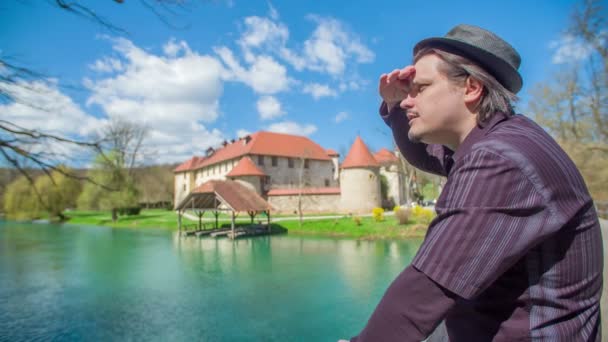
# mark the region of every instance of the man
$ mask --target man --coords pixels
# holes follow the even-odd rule
[[[421,170],[447,177],[447,182],[436,204],[437,216],[430,225],[424,241],[412,262],[391,284],[360,334],[350,341],[420,341],[426,339],[444,319],[449,341],[600,341],[600,298],[602,287],[603,250],[599,221],[591,197],[577,168],[561,148],[541,127],[525,116],[514,114],[512,104],[522,86],[522,80],[518,72],[521,57],[508,43],[489,31],[469,25],[458,25],[443,38],[432,38],[421,41],[414,47],[414,65],[381,76],[379,90],[383,100],[379,113],[391,129],[401,152],[410,163]]]

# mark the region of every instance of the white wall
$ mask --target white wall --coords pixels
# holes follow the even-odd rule
[[[348,168],[342,170],[340,177],[341,201],[341,210],[345,212],[360,213],[371,213],[373,208],[381,206],[380,182],[379,177],[379,170],[376,168]]]

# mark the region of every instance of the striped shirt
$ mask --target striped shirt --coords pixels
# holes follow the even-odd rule
[[[483,125],[475,127],[454,153],[445,146],[410,142],[407,136],[409,125],[406,115],[399,107],[388,113],[384,103],[380,110],[381,116],[391,128],[400,152],[413,166],[428,172],[447,177],[447,182],[436,204],[437,217],[431,222],[424,241],[411,264],[390,286],[363,332],[352,341],[392,340],[409,341],[414,336],[426,337],[444,318],[450,341],[601,341],[600,298],[602,286],[603,252],[599,220],[587,188],[576,166],[555,141],[537,124],[525,116],[498,113]],[[414,281],[427,284],[412,297],[408,290]]]

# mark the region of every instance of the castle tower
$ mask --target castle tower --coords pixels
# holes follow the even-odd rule
[[[240,160],[237,164],[226,176],[227,179],[235,180],[236,181],[259,194],[260,196],[262,193],[262,184],[267,175],[254,164],[250,157],[246,156]]]
[[[341,166],[340,180],[341,198],[341,210],[354,213],[371,213],[373,207],[381,207],[381,199],[379,173],[380,164],[374,158],[361,138],[358,135]]]

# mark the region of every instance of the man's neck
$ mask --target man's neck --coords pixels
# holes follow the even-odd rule
[[[477,125],[477,115],[472,115],[470,119],[463,122],[462,126],[457,129],[455,133],[454,138],[445,145],[452,151],[456,151],[466,138]]]

